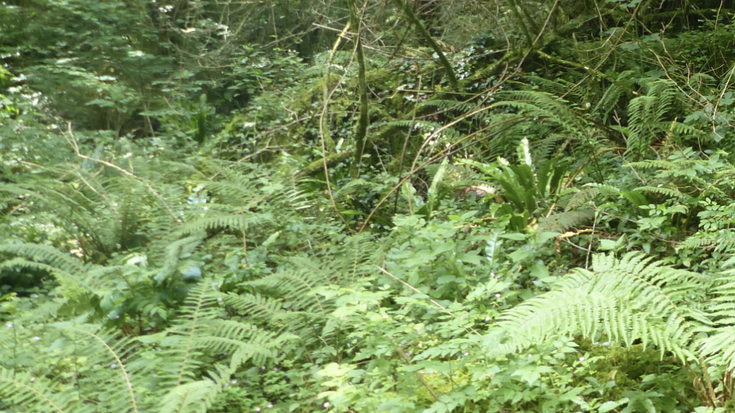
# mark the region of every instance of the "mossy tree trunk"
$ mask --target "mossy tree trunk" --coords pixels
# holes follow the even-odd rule
[[[348,0],[350,23],[355,32],[353,40],[355,44],[356,59],[358,64],[359,106],[359,110],[358,121],[356,125],[354,141],[355,141],[354,162],[352,169],[352,174],[353,178],[358,178],[360,171],[361,160],[364,150],[365,142],[369,118],[369,111],[367,91],[366,72],[364,54],[362,46],[361,33],[361,23],[357,11],[355,0]]]

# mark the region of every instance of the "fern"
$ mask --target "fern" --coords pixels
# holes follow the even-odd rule
[[[735,371],[735,277],[733,277],[733,270],[723,272],[724,277],[720,278],[715,289],[715,296],[712,301],[712,306],[709,312],[716,328],[712,331],[710,335],[701,341],[699,348],[701,354],[711,365],[726,366],[729,371]]]
[[[666,120],[667,116],[670,114],[677,99],[677,87],[671,80],[660,79],[644,82],[645,95],[639,96],[631,100],[628,107],[629,120],[628,133],[628,153],[643,154],[647,149],[668,132],[679,134],[698,135],[699,131],[695,128]]]
[[[247,323],[221,318],[224,303],[223,296],[210,284],[203,284],[193,288],[180,312],[178,321],[158,337],[129,338],[110,333],[96,325],[71,322],[59,323],[52,329],[34,324],[27,328],[19,322],[0,331],[0,348],[7,354],[15,354],[19,360],[24,360],[46,342],[59,347],[67,356],[80,361],[72,380],[77,391],[64,391],[63,378],[35,376],[29,372],[43,370],[43,359],[30,365],[20,366],[15,359],[0,361],[0,393],[3,397],[0,408],[20,407],[19,411],[58,412],[114,411],[133,413],[148,411],[174,412],[205,412],[231,377],[243,364],[250,363],[259,365],[278,358],[297,337],[291,334],[277,334]],[[31,337],[45,331],[43,342]]]
[[[290,176],[274,176],[271,171],[253,165],[208,161],[205,166],[205,172],[213,174],[211,178],[197,181],[200,195],[203,201],[188,209],[185,214],[186,223],[171,234],[174,239],[200,231],[217,232],[221,230],[232,230],[249,239],[252,233],[272,233],[291,217],[313,207],[313,203],[306,191],[302,190],[300,182]],[[274,220],[276,210],[280,220]]]
[[[14,354],[16,359],[6,360],[14,368],[11,374],[6,366],[0,375],[0,382],[15,387],[15,392],[0,384],[0,392],[9,401],[20,395],[15,401],[20,409],[29,408],[35,411],[37,405],[42,405],[37,411],[62,411],[75,412],[98,411],[115,411],[135,413],[145,410],[143,399],[138,393],[142,388],[147,363],[136,363],[136,358],[131,340],[108,333],[96,325],[71,322],[58,323],[51,328],[34,324],[25,327],[19,319],[11,327],[7,327],[0,337],[1,347],[13,346],[4,354]],[[44,364],[48,360],[27,358],[28,353],[37,353],[46,343],[51,344],[50,350],[61,358],[50,371]],[[28,386],[33,387],[33,398],[28,397]],[[75,361],[71,366],[64,362],[64,358]],[[63,390],[73,385],[74,391]],[[2,340],[12,335],[13,340]],[[16,360],[27,360],[20,365]],[[12,374],[13,380],[7,379]]]
[[[584,91],[579,88],[574,87],[575,83],[561,78],[549,79],[530,74],[525,77],[525,79],[538,88],[540,86],[541,89],[551,94],[559,96],[566,95],[570,95],[575,98],[579,98],[583,97]],[[519,86],[527,86],[523,84],[519,84]]]
[[[164,413],[205,413],[210,406],[222,387],[224,383],[229,377],[222,380],[216,381],[207,379],[191,382],[175,387],[171,391],[161,398],[159,412]]]
[[[631,163],[629,167],[644,169],[655,169],[656,182],[652,182],[645,187],[646,191],[659,193],[669,197],[675,197],[690,204],[697,202],[690,197],[702,198],[729,199],[728,187],[719,183],[722,179],[726,179],[732,172],[732,167],[728,164],[723,164],[718,153],[707,159],[699,159],[699,155],[692,153],[692,149],[686,149],[672,154],[665,160],[649,160]]]
[[[598,185],[586,185],[586,186],[574,193],[568,202],[565,208],[566,211],[572,210],[580,207],[595,199],[598,196],[606,192],[606,188],[597,186]],[[607,188],[611,193],[618,193],[617,188]]]
[[[349,236],[334,244],[328,244],[311,252],[308,257],[291,257],[280,260],[279,270],[262,278],[241,283],[240,287],[254,292],[239,294],[228,294],[226,300],[239,314],[265,328],[298,337],[304,348],[310,349],[334,339],[342,328],[340,321],[335,319],[332,314],[336,308],[334,299],[324,292],[331,286],[352,286],[360,283],[361,279],[374,275],[382,252],[370,235]]]
[[[284,310],[282,308],[282,301],[256,294],[239,294],[230,293],[227,297],[227,303],[245,314],[250,318],[262,322],[274,322]]]
[[[162,343],[162,349],[161,354],[163,359],[168,361],[160,366],[161,386],[165,389],[171,389],[181,385],[195,381],[197,371],[203,367],[201,360],[202,353],[200,344],[208,329],[208,323],[215,319],[218,313],[216,298],[205,285],[200,285],[189,293],[182,311],[181,320],[169,329],[166,339]]]
[[[66,238],[76,243],[84,255],[99,262],[114,252],[138,246],[145,242],[147,236],[141,232],[149,223],[151,212],[160,208],[171,218],[176,218],[176,213],[168,195],[178,196],[162,178],[155,189],[148,181],[152,177],[159,177],[150,165],[142,163],[137,171],[151,174],[144,177],[132,174],[128,175],[109,171],[72,164],[68,165],[55,165],[39,170],[40,176],[21,175],[14,178],[17,182],[0,186],[0,192],[8,193],[19,199],[23,199],[26,212],[33,214],[39,222],[32,224],[45,227],[43,232],[66,231]],[[45,211],[56,211],[52,215]]]
[[[331,305],[326,302],[317,292],[318,287],[329,284],[328,278],[323,277],[322,272],[314,273],[310,272],[306,269],[300,270],[293,268],[289,268],[289,270],[281,271],[273,275],[258,280],[245,282],[242,286],[249,286],[263,289],[283,296],[290,301],[291,306],[295,309],[301,310],[323,316],[329,312]],[[303,263],[307,260],[295,260]]]
[[[68,274],[83,272],[85,269],[84,265],[78,260],[71,257],[67,254],[65,254],[52,247],[44,245],[27,243],[21,244],[10,244],[0,245],[0,252],[4,252],[28,257],[35,260],[48,262],[53,267]]]
[[[549,232],[563,232],[580,225],[585,224],[594,218],[595,212],[589,209],[578,209],[576,210],[567,211],[551,215],[540,220],[538,228],[538,233]]]
[[[603,122],[607,122],[609,115],[618,105],[625,92],[625,90],[615,83],[611,83],[607,88],[593,109],[593,113],[596,113],[602,117]]]
[[[436,122],[417,120],[397,120],[386,123],[385,126],[389,128],[393,127],[408,128],[412,127],[417,130],[430,131],[440,128],[442,126]]]
[[[669,188],[661,186],[644,186],[636,189],[637,191],[653,193],[665,196],[665,197],[681,199],[686,200],[690,197],[681,192],[678,188],[674,187]]]
[[[532,118],[541,119],[545,122],[549,122],[562,127],[565,131],[573,136],[583,136],[585,122],[570,109],[566,102],[548,93],[533,91],[514,91],[502,93],[499,97],[503,100],[493,104],[494,107],[507,107],[515,109],[520,113]]]
[[[243,233],[246,231],[248,221],[253,220],[256,216],[241,214],[223,215],[207,214],[206,216],[195,220],[176,231],[176,235],[187,235],[196,232],[217,229],[225,229],[227,228],[234,229]]]
[[[688,360],[694,357],[690,348],[698,325],[706,322],[706,318],[681,304],[687,292],[702,285],[700,278],[697,274],[671,268],[645,258],[639,254],[631,253],[620,259],[604,255],[594,256],[591,271],[580,269],[562,278],[551,291],[529,300],[503,313],[499,320],[500,333],[496,333],[488,337],[489,342],[498,347],[491,351],[495,354],[520,351],[527,347],[554,337],[580,335],[597,340],[603,335],[608,339],[630,345],[638,339],[645,346],[652,344],[660,349],[662,355],[668,350],[683,360]]]
[[[93,406],[81,403],[74,392],[55,393],[51,391],[51,384],[45,378],[38,378],[27,373],[20,373],[0,368],[0,396],[2,400],[0,404],[0,409],[5,409],[23,405],[25,411],[44,413],[82,413],[94,411]]]
[[[63,290],[65,296],[73,299],[81,297],[90,290],[83,284],[79,278],[54,266],[17,257],[6,261],[0,262],[0,269],[18,270],[23,269],[31,269],[46,272],[56,278]]]
[[[72,340],[72,347],[82,356],[94,363],[103,367],[96,369],[87,377],[78,377],[81,394],[90,391],[87,397],[97,399],[110,410],[136,413],[140,411],[140,397],[137,393],[140,389],[140,377],[146,366],[138,364],[131,369],[127,364],[128,360],[135,360],[130,355],[132,347],[131,339],[124,338],[118,338],[99,330],[99,326],[91,325],[65,325],[60,326],[63,334]],[[105,384],[100,388],[101,383]]]
[[[720,252],[730,252],[735,251],[735,231],[723,229],[714,233],[700,232],[689,237],[677,245],[677,249],[685,249],[694,250],[705,249],[714,250]]]

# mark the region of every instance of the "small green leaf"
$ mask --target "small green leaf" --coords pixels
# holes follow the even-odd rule
[[[616,241],[606,239],[602,239],[601,241],[600,239],[600,245],[599,249],[602,250],[614,250],[616,246]]]
[[[609,401],[604,403],[600,406],[599,411],[600,413],[604,413],[612,410],[617,408],[619,406],[625,404],[629,402],[629,398],[624,398],[617,401]]]

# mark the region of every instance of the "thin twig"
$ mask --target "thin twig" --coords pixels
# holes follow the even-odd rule
[[[415,287],[414,287],[408,283],[392,274],[380,266],[376,266],[379,270],[393,279],[399,282],[413,291],[420,294],[427,295]],[[456,318],[457,316],[432,298],[427,298],[431,303],[451,316]],[[471,327],[466,327],[467,330],[477,335],[481,335]]]
[[[168,204],[158,192],[149,184],[131,172],[112,163],[100,159],[96,159],[80,153],[79,148],[74,135],[71,122],[68,122],[68,134],[65,138],[74,151],[76,156],[82,159],[101,164],[117,171],[142,183],[148,191],[152,193],[163,205],[172,217],[173,218],[180,221]]]
[[[397,277],[381,267],[376,267],[385,274],[417,293],[425,295],[423,292]],[[428,298],[429,301],[436,306],[450,315],[457,317],[453,313],[432,298]]]

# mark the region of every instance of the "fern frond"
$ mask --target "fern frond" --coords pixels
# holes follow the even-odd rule
[[[566,131],[573,136],[580,136],[584,131],[583,125],[584,121],[571,110],[567,102],[548,93],[536,91],[510,91],[499,94],[500,101],[491,105],[494,107],[507,107],[512,108],[520,113],[533,118],[542,119],[546,122],[551,122],[560,126]]]
[[[67,303],[67,299],[62,297],[58,297],[44,301],[42,304],[34,308],[33,311],[24,312],[18,315],[13,321],[18,324],[27,324],[40,319],[47,320],[53,320],[58,317],[61,307]]]
[[[629,119],[628,153],[635,151],[641,155],[657,138],[668,130],[669,123],[664,121],[665,116],[669,113],[676,99],[677,90],[673,82],[665,79],[660,79],[645,83],[646,94],[635,98],[631,100],[628,107]]]
[[[697,162],[694,160],[683,160],[675,164],[670,161],[666,160],[660,160],[652,159],[650,160],[643,160],[635,162],[630,162],[625,166],[641,169],[671,169],[675,167],[679,167],[684,168],[689,167],[695,164]]]
[[[678,188],[674,187],[652,186],[644,186],[636,189],[636,191],[653,193],[665,196],[671,198],[684,199],[688,199],[689,197],[681,192]]]
[[[656,345],[663,353],[668,350],[684,361],[692,357],[689,347],[692,341],[696,326],[701,317],[679,304],[687,292],[700,286],[700,275],[665,266],[635,253],[631,253],[618,260],[613,255],[595,255],[591,271],[579,269],[559,280],[552,291],[526,301],[501,315],[499,325],[504,333],[490,337],[490,342],[494,342],[502,352],[514,352],[555,336],[581,335],[595,339],[604,334],[609,339],[629,345],[640,339],[644,346],[650,343]]]
[[[600,99],[593,109],[593,113],[601,115],[603,122],[607,122],[609,114],[617,107],[618,103],[626,91],[618,85],[612,82],[605,91]]]
[[[244,214],[234,214],[232,215],[221,215],[209,216],[195,220],[195,221],[185,225],[176,231],[175,235],[188,235],[194,232],[229,228],[244,232],[248,222],[248,216]]]
[[[700,344],[699,349],[702,355],[706,358],[708,363],[723,366],[727,366],[731,372],[735,367],[735,278],[732,270],[724,272],[725,277],[718,279],[719,284],[715,287],[716,296],[712,301],[713,305],[709,313],[715,324],[716,328],[709,337],[705,338]]]
[[[732,372],[732,366],[735,366],[735,326],[731,326],[719,327],[714,334],[702,341],[699,349],[702,356],[706,358],[707,362],[711,364],[723,366],[730,366]]]
[[[555,337],[567,337],[579,334],[588,338],[596,338],[603,333],[608,339],[630,346],[637,340],[641,340],[644,347],[650,344],[655,345],[661,349],[662,356],[665,351],[670,351],[683,360],[693,357],[682,341],[691,337],[691,333],[675,321],[670,323],[665,320],[652,320],[647,314],[620,301],[596,292],[591,293],[580,290],[566,290],[547,293],[542,298],[528,300],[516,309],[507,312],[499,322],[505,333],[504,340],[498,343],[497,354],[518,352],[528,347]]]
[[[669,126],[669,129],[675,134],[686,136],[694,137],[698,136],[702,136],[705,134],[701,130],[691,125],[679,122],[673,121],[672,123],[661,125],[664,127]]]
[[[538,230],[539,233],[548,232],[563,232],[588,222],[593,219],[595,215],[595,211],[588,209],[577,209],[554,214],[542,219],[539,223]]]
[[[548,79],[540,76],[528,75],[524,77],[527,82],[533,84],[535,88],[539,88],[551,94],[558,96],[567,95],[576,98],[581,98],[584,94],[583,88],[575,87],[575,82],[570,82],[567,80],[559,78],[553,79]],[[535,90],[527,87],[524,83],[520,83],[519,86],[526,86],[526,90],[531,91]]]
[[[57,278],[57,280],[62,286],[71,287],[72,290],[77,290],[87,291],[78,281],[78,278],[69,273],[62,270],[52,265],[28,260],[24,258],[17,257],[6,261],[0,262],[0,269],[16,269],[25,268],[47,272]]]
[[[325,294],[325,288],[338,285],[353,286],[377,271],[376,266],[383,252],[372,236],[368,234],[353,236],[333,235],[330,243],[312,247],[309,256],[284,258],[280,260],[278,271],[259,279],[247,281],[239,285],[254,293],[240,295],[230,294],[226,297],[226,303],[249,321],[256,322],[265,329],[279,332],[279,337],[290,334],[297,336],[304,349],[333,341],[342,329],[341,322],[332,315],[337,305],[330,294]]]
[[[267,289],[283,295],[288,299],[291,304],[292,308],[316,314],[325,315],[330,307],[324,299],[316,293],[317,288],[325,284],[325,280],[318,275],[304,271],[292,270],[294,271],[284,271],[256,280],[243,283],[242,286],[248,286]]]
[[[0,405],[11,406],[23,406],[24,411],[43,413],[63,413],[92,412],[92,406],[85,406],[79,401],[75,392],[52,392],[50,383],[42,377],[36,377],[26,373],[17,372],[0,368],[0,396],[2,400]]]
[[[199,285],[190,292],[181,311],[181,321],[168,330],[166,339],[162,343],[161,359],[166,360],[160,367],[161,371],[160,377],[164,388],[182,385],[196,380],[196,371],[202,367],[201,357],[202,353],[200,346],[201,342],[200,338],[208,334],[208,323],[216,319],[218,313],[216,295],[212,293],[211,289],[204,285]]]
[[[26,243],[20,244],[6,244],[0,245],[0,252],[5,252],[34,259],[34,260],[48,263],[52,266],[66,273],[71,274],[85,272],[84,264],[80,261],[52,247],[40,244]]]
[[[218,353],[232,354],[230,365],[234,368],[247,361],[251,361],[255,364],[262,364],[268,360],[273,360],[277,358],[290,342],[299,342],[299,336],[283,332],[270,332],[253,325],[233,320],[215,320],[210,325],[210,335],[199,339],[199,346]]]
[[[94,398],[99,399],[100,403],[118,411],[135,413],[139,412],[138,384],[137,377],[127,365],[127,360],[131,354],[131,340],[127,338],[120,338],[99,330],[99,326],[91,325],[70,325],[65,323],[57,326],[63,333],[72,340],[79,356],[83,356],[106,367],[95,371],[94,375],[88,379],[80,376],[80,381],[93,380],[99,383],[105,383],[105,386],[94,386]]]
[[[735,231],[723,229],[713,233],[701,232],[687,238],[677,245],[677,249],[709,249],[724,252],[729,252],[735,250]]]
[[[214,381],[206,379],[191,382],[180,385],[173,388],[161,399],[160,406],[158,411],[162,413],[206,413],[208,407],[210,407],[220,388]]]
[[[169,243],[166,247],[166,253],[162,267],[163,273],[163,277],[167,277],[178,265],[181,261],[182,258],[191,255],[202,242],[205,234],[203,232],[199,232],[184,238]]]
[[[177,239],[171,234],[179,227],[179,223],[170,216],[168,209],[160,205],[155,205],[150,214],[151,216],[148,223],[148,234],[152,241],[147,251],[147,255],[150,263],[163,268],[165,262],[167,249],[170,243]]]
[[[248,317],[252,317],[257,320],[264,321],[274,320],[278,314],[282,312],[282,303],[278,300],[258,294],[247,294],[239,295],[232,293],[227,295],[226,302],[240,312],[246,313]]]
[[[564,210],[569,211],[578,208],[586,204],[590,201],[594,199],[604,191],[601,188],[593,186],[585,186],[580,190],[573,194]]]

